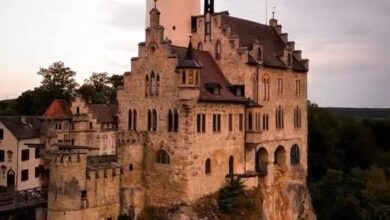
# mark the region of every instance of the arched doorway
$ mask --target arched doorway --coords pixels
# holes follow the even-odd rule
[[[13,170],[9,170],[7,173],[7,187],[9,191],[13,191],[15,188],[15,172]]]
[[[266,149],[262,147],[262,148],[259,149],[256,154],[256,159],[255,163],[256,167],[256,172],[262,175],[267,175],[268,157],[268,153]]]
[[[234,158],[235,157],[231,156],[229,158],[229,176],[232,177],[234,173]]]
[[[299,165],[300,163],[300,153],[299,146],[295,144],[294,144],[291,149],[290,154],[290,161],[292,165]]]

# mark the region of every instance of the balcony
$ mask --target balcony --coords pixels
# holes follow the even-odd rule
[[[246,146],[250,147],[254,147],[261,143],[262,139],[262,132],[260,131],[247,131],[246,134]]]

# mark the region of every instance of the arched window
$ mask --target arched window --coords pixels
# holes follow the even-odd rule
[[[219,60],[221,59],[221,55],[222,51],[221,42],[219,40],[216,42],[215,53],[215,57],[218,61]]]
[[[134,169],[134,165],[133,164],[129,164],[129,171],[133,171]]]
[[[168,132],[172,132],[173,130],[173,115],[171,110],[169,110],[168,115]]]
[[[79,115],[80,113],[80,108],[78,106],[76,109],[76,114]]]
[[[251,131],[253,130],[253,116],[251,112],[249,112],[248,115],[248,130]]]
[[[164,164],[169,165],[170,163],[170,158],[168,153],[164,150],[161,149],[157,151],[156,156],[156,163],[160,164]]]
[[[137,111],[135,110],[133,110],[133,115],[132,113],[133,118],[132,122],[133,120],[133,126],[132,130],[137,131]]]
[[[290,161],[292,165],[296,165],[300,163],[300,153],[299,146],[295,144],[294,144],[291,149],[290,154]]]
[[[145,95],[147,98],[150,94],[150,82],[149,77],[150,76],[146,75],[145,84]]]
[[[210,174],[211,172],[211,160],[209,159],[207,159],[205,163],[205,174]]]
[[[257,80],[255,76],[253,76],[252,79],[252,92],[253,100],[257,102],[258,102],[258,85]]]
[[[203,44],[200,42],[199,41],[197,48],[199,50],[203,51]]]
[[[188,84],[186,82],[186,71],[183,70],[181,76],[182,74],[182,84],[184,85]]]
[[[158,116],[157,118],[157,113],[155,109],[153,109],[152,112],[152,122],[153,120],[152,127],[152,131],[157,131],[157,120]]]
[[[173,130],[174,132],[178,132],[179,122],[179,115],[177,110],[174,110],[174,123]]]
[[[133,117],[132,110],[129,110],[128,113],[128,130],[131,131],[132,130],[132,126],[133,122],[132,121]]]
[[[156,86],[156,96],[159,96],[160,94],[160,78],[159,74],[157,74],[157,78],[156,81],[157,79]]]
[[[276,128],[279,129],[283,129],[284,127],[284,112],[281,106],[279,106],[276,110]]]
[[[150,110],[148,110],[147,115],[147,129],[148,131],[152,131],[152,114]]]
[[[150,91],[150,93],[151,97],[152,96],[156,95],[156,86],[157,88],[156,83],[156,76],[154,72],[152,72],[151,75]]]
[[[268,158],[268,151],[263,147],[259,149],[256,154],[256,172],[259,172],[257,173],[265,175],[267,174]]]
[[[283,146],[278,146],[276,150],[275,149],[274,158],[274,164],[277,165],[282,166],[280,165],[285,165],[286,163],[286,152]]]
[[[264,98],[263,96],[264,101],[269,101],[270,99],[270,79],[268,78],[264,78],[263,80],[264,94]]]

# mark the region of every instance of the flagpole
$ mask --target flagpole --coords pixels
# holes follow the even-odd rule
[[[268,0],[266,0],[266,10],[265,8],[266,12],[266,19],[265,24],[267,24],[268,20]]]

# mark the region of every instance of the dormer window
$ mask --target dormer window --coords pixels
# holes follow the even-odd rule
[[[215,83],[208,83],[210,84],[206,84],[205,87],[208,92],[214,95],[220,95],[221,93],[221,86],[219,84]]]
[[[220,95],[220,88],[219,87],[215,87],[213,90],[213,94],[216,95]]]

